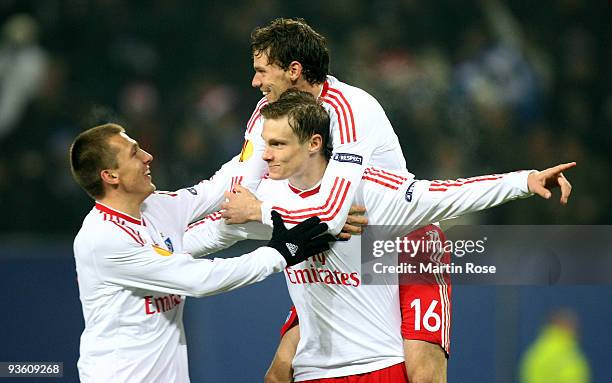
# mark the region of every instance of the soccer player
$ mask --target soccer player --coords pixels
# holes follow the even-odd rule
[[[259,281],[328,248],[329,235],[320,236],[328,227],[315,218],[287,231],[277,215],[271,242],[266,246],[240,257],[228,259],[200,260],[183,251],[183,232],[188,223],[216,209],[227,181],[204,181],[195,186],[174,192],[155,192],[150,167],[153,157],[128,136],[122,127],[114,124],[106,124],[88,130],[78,135],[70,148],[71,171],[76,181],[95,201],[95,205],[86,217],[74,241],[74,252],[85,325],[80,344],[79,373],[81,382],[189,382],[186,341],[182,321],[185,296],[201,297],[227,291]]]
[[[452,287],[449,273],[426,273],[412,276],[408,275],[400,275],[399,290],[401,317],[401,333],[403,340],[405,364],[410,383],[435,382],[446,382],[447,359],[450,354],[451,306],[450,301]],[[293,381],[292,363],[299,341],[299,319],[294,305],[280,331],[281,340],[264,380],[265,383],[288,383]],[[439,247],[431,246],[431,249],[420,249],[411,253],[399,254],[398,263],[405,262],[416,265],[423,264],[450,264],[450,254]],[[415,242],[424,241],[431,244],[445,244],[446,238],[439,226],[431,224],[412,231],[406,236],[406,240]],[[425,310],[429,313],[427,317],[422,314]],[[429,321],[433,318],[433,326]]]
[[[363,382],[407,382],[402,343],[398,282],[364,286],[361,273],[361,251],[359,238],[352,238],[348,241],[332,243],[331,249],[298,266],[285,268],[285,274],[290,295],[300,316],[299,339],[292,364],[294,381],[318,382],[322,379],[334,378],[330,382],[348,382],[347,377],[359,375]],[[406,225],[420,225],[453,217],[494,206],[507,201],[536,193],[546,198],[551,194],[547,187],[560,186],[562,191],[561,201],[566,204],[571,188],[561,172],[576,165],[571,163],[542,171],[520,172],[472,178],[451,183],[438,181],[419,181],[379,168],[368,168],[357,188],[355,200],[366,207],[370,225],[391,225],[389,235],[401,236]],[[262,156],[269,166],[269,178],[262,181],[257,190],[257,196],[296,206],[321,192],[320,182],[330,162],[329,133],[329,117],[324,108],[308,93],[289,89],[277,101],[262,108],[261,112],[265,118],[262,135],[266,146]],[[228,246],[241,239],[263,239],[271,234],[268,226],[255,223],[240,225],[227,225],[215,215],[190,225],[184,239],[185,249],[196,254],[202,254]],[[254,196],[243,190],[244,199],[257,204]],[[288,224],[298,223],[301,217],[285,218]],[[230,198],[237,198],[232,194],[226,194]]]
[[[267,26],[255,29],[251,36],[251,48],[255,74],[252,80],[252,86],[260,90],[264,97],[260,100],[247,124],[243,149],[230,188],[240,183],[254,191],[269,169],[261,157],[265,147],[261,134],[264,121],[261,110],[266,104],[276,101],[285,90],[293,88],[309,92],[320,100],[331,117],[329,129],[333,146],[333,154],[320,185],[320,191],[297,206],[280,204],[275,199],[263,201],[262,206],[254,206],[236,199],[224,206],[223,217],[230,223],[243,223],[253,219],[271,225],[271,211],[276,208],[286,220],[298,216],[302,219],[316,215],[328,224],[332,233],[338,233],[346,220],[347,214],[354,200],[355,191],[367,167],[375,166],[396,172],[405,178],[411,178],[397,137],[384,111],[376,99],[361,89],[348,85],[329,75],[329,54],[325,38],[300,19],[276,19]],[[444,351],[436,346],[418,341],[407,343],[409,355],[419,361],[419,355],[437,352],[437,363],[428,371],[440,371],[446,362]],[[421,374],[428,365],[420,362],[411,364],[416,374]],[[411,327],[412,323],[405,323],[405,327]]]

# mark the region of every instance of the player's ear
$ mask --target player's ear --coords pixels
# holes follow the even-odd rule
[[[297,61],[293,61],[289,64],[288,73],[291,81],[294,82],[298,80],[301,77],[303,68],[301,63]]]
[[[310,152],[313,153],[324,150],[323,149],[323,142],[322,138],[320,134],[315,134],[310,138],[309,147]]]
[[[105,169],[100,172],[100,176],[103,182],[109,184],[114,185],[118,184],[119,180],[119,178],[118,174],[115,170],[109,169]]]

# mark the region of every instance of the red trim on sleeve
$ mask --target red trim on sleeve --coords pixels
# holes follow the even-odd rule
[[[347,142],[353,142],[357,140],[356,133],[354,118],[351,106],[349,102],[346,99],[343,94],[339,89],[333,88],[329,88],[329,92],[337,94],[341,99],[343,103],[346,107],[348,110],[350,118],[350,124],[348,124],[347,129],[348,137],[349,137]],[[352,133],[352,137],[351,139],[349,128],[351,129]]]
[[[394,190],[398,190],[399,187],[385,182],[381,180],[375,178],[367,177],[369,176],[365,176],[361,178],[363,179],[361,180],[371,181],[378,184]]]
[[[337,106],[333,103],[332,103],[330,99],[326,97],[322,97],[321,100],[331,106],[332,106],[336,113],[337,118],[338,120],[340,136],[340,142],[341,144],[345,144],[345,140],[344,136],[345,134],[345,130],[340,113]]]
[[[200,220],[192,223],[187,227],[185,231],[188,231],[208,221],[212,221],[211,222],[219,220],[222,216],[222,212],[218,211],[210,214],[206,216]]]
[[[407,179],[407,178],[394,173],[393,173],[372,167],[365,169],[362,180],[370,181],[394,190],[398,190],[398,189]]]
[[[269,102],[267,100],[264,96],[258,103],[251,117],[247,123],[247,133],[251,133],[252,130],[255,124],[255,123],[261,114],[260,113],[261,109]]]
[[[364,171],[366,172],[379,175],[384,178],[390,179],[390,180],[398,182],[402,182],[407,180],[409,178],[400,175],[377,168],[373,167],[369,167]],[[392,177],[388,178],[384,176]]]
[[[429,187],[429,191],[445,191],[452,187],[460,187],[464,185],[476,182],[495,180],[501,179],[504,175],[487,175],[483,176],[473,177],[467,179],[447,180],[444,181],[440,180],[435,180],[431,182]]]
[[[283,325],[280,330],[280,337],[282,338],[286,333],[288,331],[295,326],[299,324],[299,320],[295,306],[292,306],[288,315]]]
[[[233,177],[232,177],[230,186],[228,191],[235,193],[235,189],[233,188],[237,185],[240,185],[243,180],[243,176],[235,176]]]

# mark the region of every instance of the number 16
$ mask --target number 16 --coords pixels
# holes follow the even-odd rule
[[[415,310],[415,331],[421,331],[421,322],[423,323],[423,327],[428,331],[435,332],[439,330],[441,326],[441,318],[434,310],[439,301],[433,300],[430,305],[422,319],[421,318],[421,302],[419,298],[412,300],[410,307]],[[430,320],[434,320],[434,326],[430,325]]]

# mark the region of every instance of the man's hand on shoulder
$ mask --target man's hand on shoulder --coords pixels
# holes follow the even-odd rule
[[[246,188],[240,185],[234,187],[235,193],[225,192],[226,201],[220,206],[223,209],[222,216],[228,224],[240,224],[253,221],[257,222],[261,222],[261,201],[256,198],[255,195]]]

